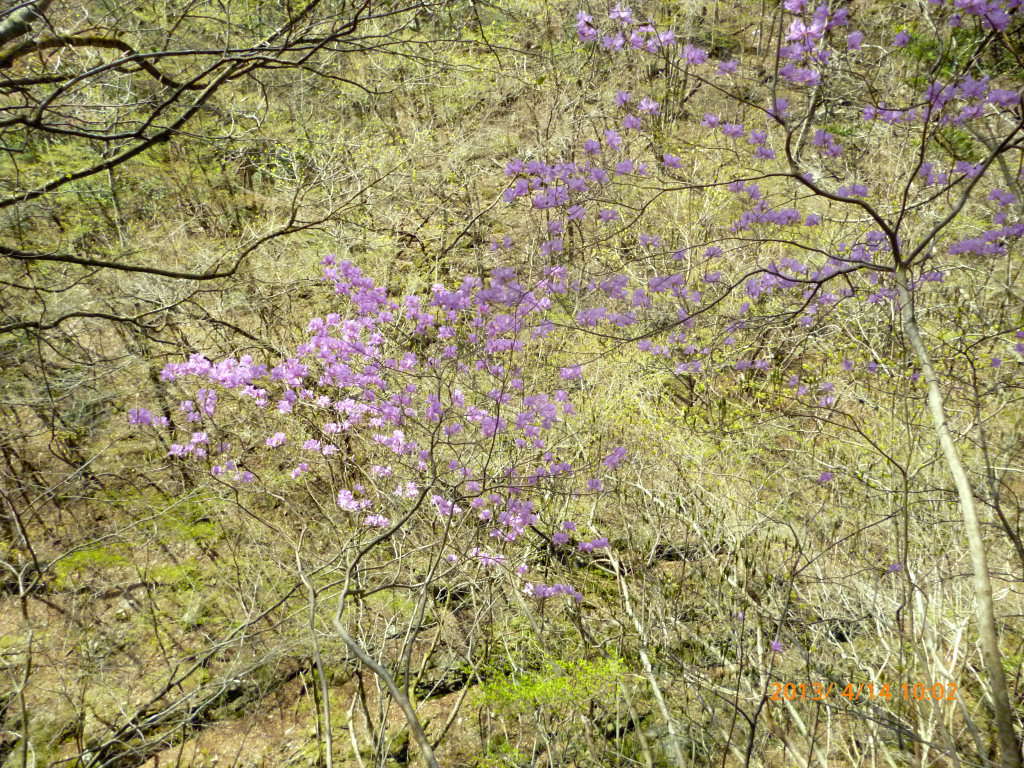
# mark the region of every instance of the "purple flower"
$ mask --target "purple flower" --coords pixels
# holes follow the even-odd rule
[[[592,139],[588,139],[584,144],[584,153],[590,155],[599,154],[601,150],[600,147],[600,143],[596,140]]]
[[[632,9],[627,7],[623,8],[620,2],[618,3],[613,10],[609,12],[609,18],[612,20],[617,20],[624,25],[633,24]]]
[[[770,647],[772,652],[779,653],[783,652],[784,648],[783,644],[780,641],[776,640],[771,642]]]
[[[687,45],[681,54],[681,58],[684,58],[688,64],[695,65],[704,63],[707,59],[707,55],[705,50],[691,45]]]
[[[820,81],[820,72],[812,69],[801,68],[797,72],[793,81],[807,85],[818,85]]]
[[[742,125],[738,124],[725,124],[721,129],[723,134],[732,138],[741,138],[745,135],[745,131]]]
[[[553,252],[560,252],[564,251],[563,238],[555,238],[542,244],[541,249],[541,254],[546,256],[551,254]]]
[[[832,472],[827,471],[820,474],[819,482],[826,483],[833,479],[834,476]]]
[[[641,121],[639,117],[634,115],[627,115],[624,119],[622,125],[625,130],[634,130],[639,129],[641,125]]]
[[[638,107],[638,111],[653,115],[657,115],[660,114],[660,103],[652,100],[647,97],[643,97]]]
[[[998,357],[993,357],[991,360],[990,367],[995,368],[999,368],[1002,364],[1002,360]]]
[[[779,97],[775,101],[773,108],[769,110],[769,115],[781,119],[787,117],[789,106],[789,100],[783,97]]]
[[[599,34],[597,30],[584,21],[577,21],[577,28],[578,36],[581,42],[590,42],[595,40],[598,38]],[[582,12],[577,15],[590,16]]]
[[[581,365],[576,365],[574,366],[564,367],[560,369],[560,378],[568,380],[573,380],[582,379]]]
[[[717,128],[720,122],[720,118],[716,115],[710,113],[706,113],[702,121],[701,125],[710,128]]]
[[[957,95],[963,98],[983,98],[988,87],[988,78],[983,78],[980,80],[976,80],[972,77],[969,74],[956,89]]]
[[[1021,98],[1019,93],[1015,91],[1007,89],[995,89],[990,92],[987,102],[996,106],[1008,107],[1020,103]]]
[[[368,527],[384,528],[389,525],[389,519],[381,515],[371,515],[366,518],[364,522]]]
[[[139,408],[137,409],[129,409],[128,414],[128,423],[135,425],[152,425],[153,421],[151,412],[144,408]]]
[[[722,76],[731,74],[736,72],[738,68],[738,61],[734,60],[726,62],[720,62],[715,73]]]
[[[955,172],[965,174],[966,177],[973,178],[979,175],[982,170],[982,165],[981,163],[973,165],[965,161],[958,161],[955,167]]]
[[[832,20],[826,24],[825,29],[828,30],[835,26],[845,26],[849,24],[848,16],[849,14],[849,9],[845,7],[839,9],[834,15]]]
[[[1010,205],[1016,202],[1016,197],[1014,194],[1007,192],[1004,193],[1001,189],[997,188],[991,191],[988,200],[996,201],[999,205],[1004,206]]]
[[[618,447],[612,450],[614,451],[602,460],[602,464],[611,468],[617,468],[619,464],[626,454],[626,449],[623,447]]]
[[[681,168],[681,161],[680,157],[670,154],[663,154],[663,163],[665,167],[670,168]]]
[[[848,50],[859,50],[863,41],[864,36],[862,32],[858,31],[855,31],[847,36],[847,42]]]
[[[486,436],[492,436],[505,431],[507,424],[504,418],[487,415],[481,419],[481,432]]]
[[[604,131],[605,138],[609,146],[613,149],[619,149],[621,146],[621,136],[614,130],[610,129]]]
[[[620,107],[625,107],[627,103],[631,98],[631,93],[621,90],[616,93],[615,99],[615,103]]]
[[[287,439],[286,435],[282,432],[278,432],[266,440],[266,447],[275,447],[283,445],[286,443]]]
[[[602,223],[606,223],[610,221],[618,220],[620,218],[616,210],[604,208],[600,211],[598,218]]]
[[[805,226],[816,226],[820,224],[821,220],[820,215],[816,214],[809,214],[806,219]]]
[[[837,190],[837,194],[844,197],[866,197],[868,193],[868,189],[865,185],[858,183],[854,183],[848,187],[844,185]]]
[[[337,498],[337,505],[342,509],[348,511],[356,511],[365,508],[369,506],[369,501],[356,499],[351,491],[347,489],[340,489]]]
[[[825,17],[817,12],[810,26],[800,19],[794,19],[791,23],[786,39],[790,42],[797,42],[796,49],[811,50],[816,42],[821,39],[825,26]]]
[[[570,538],[568,533],[562,532],[557,532],[553,534],[552,539],[553,543],[557,545],[563,545],[567,543]]]
[[[898,573],[902,571],[902,564],[897,562],[888,566],[887,571],[890,573]]]
[[[633,172],[634,168],[634,164],[632,160],[626,160],[616,164],[616,175],[627,175]]]
[[[894,47],[901,48],[907,45],[910,41],[910,37],[906,30],[901,30],[896,36],[893,41]]]

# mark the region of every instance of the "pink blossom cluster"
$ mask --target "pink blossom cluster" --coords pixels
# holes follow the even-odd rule
[[[213,363],[199,354],[164,368],[163,380],[199,388],[179,406],[185,427],[140,407],[127,412],[130,425],[186,432],[169,452],[183,467],[206,466],[218,482],[254,483],[256,468],[287,462],[296,484],[334,477],[337,467],[365,467],[367,487],[349,480],[337,493],[337,507],[367,527],[398,531],[411,516],[470,537],[459,544],[473,565],[498,570],[540,530],[561,547],[578,531],[570,520],[556,526],[548,500],[600,495],[630,467],[627,449],[594,442],[583,459],[575,459],[580,406],[569,393],[586,390],[594,361],[563,342],[577,332],[626,343],[665,373],[703,384],[742,378],[746,385],[769,382],[808,411],[843,407],[843,382],[806,383],[797,362],[771,353],[757,337],[766,324],[787,322],[810,333],[836,312],[899,301],[898,264],[912,272],[908,290],[921,291],[946,281],[947,267],[908,253],[903,225],[876,213],[876,204],[890,192],[858,181],[849,152],[830,131],[816,129],[805,152],[825,169],[811,174],[791,152],[800,123],[783,97],[750,109],[704,115],[702,137],[745,163],[749,173],[705,186],[721,198],[731,224],[708,235],[650,230],[636,206],[620,202],[618,192],[659,196],[679,185],[689,161],[644,134],[661,119],[662,105],[652,95],[617,91],[610,114],[570,156],[509,161],[504,199],[538,224],[535,238],[516,244],[509,235],[494,235],[492,253],[520,246],[539,267],[519,272],[499,262],[486,278],[474,276],[397,299],[350,261],[324,258],[323,281],[333,288],[339,311],[309,321],[305,339],[280,360],[257,363],[250,356]],[[996,259],[1024,235],[1024,225],[1014,220],[1015,195],[986,181],[993,160],[952,162],[922,153],[905,182],[905,195],[926,214],[931,201],[971,195],[981,227],[970,238],[937,240],[928,246],[935,257]],[[865,36],[849,26],[848,10],[785,0],[789,20],[778,75],[794,87],[812,87],[860,50]],[[966,74],[949,83],[932,83],[915,106],[869,105],[862,116],[887,132],[925,131],[1019,110],[1020,95]],[[678,44],[675,35],[618,4],[601,23],[582,11],[575,26],[580,41],[611,53],[660,54]],[[700,47],[684,44],[669,60],[693,78],[725,90],[744,76],[737,61],[714,62]],[[219,418],[230,401],[259,415],[232,453]],[[1007,3],[954,2],[957,12],[999,30]],[[598,270],[590,256],[613,241],[630,251],[628,265]],[[842,361],[843,376],[891,375],[873,359]],[[524,591],[536,597],[583,596],[572,586],[531,584]],[[591,553],[611,546],[597,531],[573,538],[580,552]],[[909,33],[899,32],[892,46],[908,45]],[[1005,360],[992,354],[985,363],[998,370]],[[659,145],[660,163],[641,154]]]

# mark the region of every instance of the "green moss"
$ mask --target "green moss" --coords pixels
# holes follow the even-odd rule
[[[126,546],[122,544],[116,544],[105,547],[90,548],[75,552],[61,559],[55,567],[57,589],[63,589],[73,586],[77,576],[84,572],[93,573],[104,571],[117,567],[126,566],[130,564]]]
[[[199,565],[194,559],[178,564],[155,567],[149,571],[150,578],[162,586],[177,591],[184,591],[193,590],[201,587],[203,574]]]

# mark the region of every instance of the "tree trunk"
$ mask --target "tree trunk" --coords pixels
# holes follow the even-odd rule
[[[896,278],[904,331],[918,359],[928,390],[928,404],[942,451],[954,480],[963,514],[971,558],[980,644],[990,686],[1002,768],[1021,768],[1021,754],[1013,723],[1013,715],[1000,653],[993,603],[992,588],[981,524],[978,517],[970,481],[947,423],[943,398],[936,373],[918,327],[905,267],[897,267]]]

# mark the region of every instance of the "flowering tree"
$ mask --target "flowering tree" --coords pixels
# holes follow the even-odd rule
[[[1020,150],[1024,120],[1019,89],[999,87],[999,80],[981,71],[996,47],[1018,62],[1022,51],[1004,35],[1014,24],[1019,3],[931,3],[936,8],[921,22],[953,30],[939,37],[931,56],[919,62],[914,78],[924,89],[894,88],[880,102],[872,87],[885,76],[888,51],[907,47],[913,37],[903,28],[877,57],[864,48],[864,33],[850,28],[849,10],[788,0],[779,16],[774,70],[758,100],[736,61],[711,62],[703,48],[685,45],[676,64],[688,77],[714,89],[727,106],[723,113],[705,113],[699,146],[730,144],[739,172],[703,186],[725,187],[738,199],[741,212],[724,234],[714,233],[691,254],[675,249],[672,258],[685,261],[685,269],[665,275],[657,236],[641,235],[640,245],[655,251],[644,261],[653,271],[647,293],[633,294],[635,306],[646,306],[653,294],[669,291],[686,303],[679,310],[678,323],[689,328],[695,319],[706,320],[700,338],[721,340],[721,346],[686,345],[678,374],[722,370],[742,331],[759,333],[784,321],[811,332],[826,316],[856,316],[858,307],[873,305],[896,314],[918,365],[939,445],[954,483],[970,545],[980,645],[988,674],[1003,765],[1020,765],[1020,753],[1001,660],[986,550],[973,487],[950,426],[946,400],[967,366],[973,369],[984,349],[1024,351],[1019,317],[1012,316],[958,350],[944,344],[950,375],[940,378],[918,319],[931,285],[942,284],[948,271],[965,268],[964,257],[1003,260],[1024,229],[1020,221]],[[868,189],[844,158],[844,147],[833,133],[816,126],[818,109],[826,95],[863,105],[862,120],[888,142],[892,174],[886,189]],[[578,37],[613,52],[634,51],[656,55],[676,42],[673,33],[636,21],[630,10],[617,6],[604,33],[588,12],[578,14]],[[615,177],[650,177],[648,166],[625,157],[622,136],[607,129],[604,144],[588,141],[587,153],[613,152]],[[622,129],[640,132],[644,116],[656,117],[660,106],[645,96],[630,110],[631,94],[620,91],[615,101],[625,112]],[[661,157],[665,175],[651,186],[661,194],[679,193],[693,184],[672,185],[672,172],[686,165],[678,155],[667,151]],[[977,141],[974,163],[948,150],[949,135],[972,136]],[[822,382],[816,407],[826,413],[837,404],[836,382]],[[764,357],[748,359],[741,353],[734,370],[768,372],[777,366]],[[955,222],[967,211],[980,218],[982,232],[953,235]],[[958,31],[970,30],[977,42],[967,59],[957,53]],[[783,377],[798,399],[813,395],[795,373]],[[621,220],[618,210],[604,207],[597,216],[602,225]],[[858,350],[869,373],[879,369],[872,349]],[[702,273],[709,297],[686,286]],[[643,218],[635,215],[626,226],[642,232]],[[590,176],[598,183],[608,183],[609,175],[601,171]],[[995,353],[989,367],[999,370],[1003,360]],[[853,372],[854,363],[845,359],[842,371]],[[652,350],[666,355],[668,345]]]
[[[553,331],[550,293],[563,290],[559,269],[528,291],[509,270],[495,270],[488,287],[469,277],[454,291],[435,285],[430,302],[411,295],[396,303],[355,265],[326,257],[324,275],[352,312],[346,320],[338,312],[309,322],[309,340],[271,369],[248,358],[212,363],[200,355],[164,370],[165,381],[200,382],[193,397],[182,402],[188,439],[170,446],[170,455],[228,485],[269,489],[276,483],[262,461],[280,455],[292,466],[287,477],[315,488],[339,486],[333,498],[340,515],[324,515],[325,537],[333,530],[357,530],[343,553],[345,583],[333,624],[350,649],[385,679],[396,700],[402,703],[429,763],[430,747],[404,694],[384,668],[371,660],[346,630],[345,613],[349,598],[364,599],[382,590],[409,589],[419,602],[419,618],[434,589],[468,567],[537,600],[565,596],[579,603],[583,595],[573,583],[537,581],[531,574],[522,540],[554,550],[575,550],[582,563],[610,545],[607,537],[563,513],[582,496],[596,494],[626,456],[625,448],[615,446],[603,457],[580,445],[576,406],[563,388],[583,377],[579,365],[565,366],[555,376],[547,367],[534,365],[538,348]],[[170,420],[139,408],[129,411],[129,423],[166,428]],[[226,423],[221,418],[226,390],[244,410]],[[396,538],[412,553],[405,556],[382,555],[382,548]],[[421,571],[412,584],[405,584],[410,566]],[[414,627],[405,647],[408,656],[419,630]],[[582,451],[583,460],[574,465],[566,459]]]
[[[588,608],[583,582],[592,568],[611,574],[635,637],[639,666],[669,731],[667,751],[680,767],[688,760],[658,665],[654,628],[631,598],[640,588],[613,531],[583,517],[589,503],[630,513],[630,487],[665,505],[625,471],[643,457],[608,439],[588,390],[601,367],[617,360],[658,372],[681,390],[687,427],[726,436],[740,421],[786,419],[838,443],[848,435],[903,474],[903,501],[872,599],[921,600],[907,521],[917,459],[914,445],[894,448],[863,423],[867,399],[896,401],[891,421],[917,436],[912,408],[926,407],[968,539],[978,637],[1002,766],[1020,766],[1017,724],[1005,676],[978,487],[1024,566],[1019,533],[998,502],[1007,478],[994,470],[984,411],[1020,396],[1007,359],[1024,354],[1019,301],[1020,175],[1024,114],[1003,62],[1020,62],[1018,2],[935,2],[890,39],[872,42],[848,10],[786,0],[760,42],[770,66],[716,57],[621,4],[602,18],[581,10],[575,27],[580,42],[594,57],[654,57],[684,83],[701,86],[714,109],[680,128],[666,118],[669,97],[618,90],[611,110],[570,157],[509,161],[503,199],[533,231],[521,244],[496,236],[489,280],[469,276],[456,287],[434,286],[429,297],[395,298],[351,262],[325,258],[324,275],[339,297],[336,312],[310,321],[307,339],[286,359],[263,365],[250,358],[212,362],[201,356],[167,367],[163,378],[190,388],[172,457],[227,486],[286,496],[301,485],[319,507],[323,537],[346,531],[344,547],[319,553],[320,569],[341,567],[334,628],[353,654],[379,676],[403,709],[427,764],[436,764],[410,692],[410,657],[429,601],[443,585],[448,595],[465,574],[514,598],[541,637],[534,612],[552,598],[577,617]],[[824,760],[813,730],[786,704],[804,747],[766,709],[774,659],[796,647],[811,669],[815,651],[792,628],[795,590],[815,559],[794,533],[794,551],[781,580],[756,590],[748,555],[718,575],[742,607],[730,614],[741,647],[749,614],[756,614],[757,687],[741,661],[722,662],[737,676],[732,718],[712,717],[723,746],[749,761],[759,717],[802,765]],[[366,653],[349,618],[361,602],[382,591],[407,591],[414,607],[396,667]],[[867,473],[846,464],[847,490],[871,504],[884,497]],[[838,460],[804,480],[808,494],[840,483],[845,469]],[[139,408],[128,419],[141,426],[173,426]],[[942,749],[953,758],[959,750],[941,717]],[[993,286],[973,279],[978,270],[1000,275]],[[856,108],[859,127],[831,113]],[[723,160],[714,169],[702,166],[702,152]],[[965,407],[972,416],[965,425],[951,414]],[[733,736],[741,714],[750,735]],[[580,618],[580,635],[601,645]],[[993,305],[991,291],[1015,297]],[[896,716],[901,740],[911,726]],[[902,646],[901,623],[890,636]],[[742,400],[743,419],[729,409]]]

